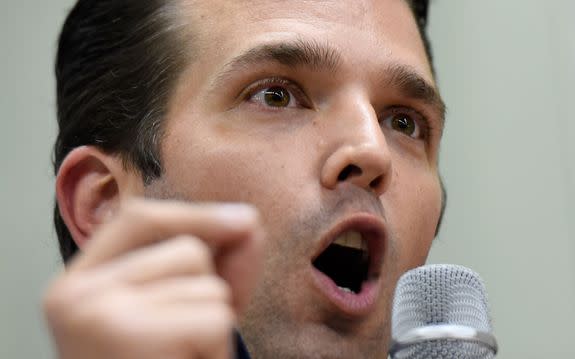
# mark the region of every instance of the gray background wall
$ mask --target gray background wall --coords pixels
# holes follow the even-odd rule
[[[560,358],[575,357],[572,325],[575,321],[575,146],[575,119],[573,112],[575,69],[575,2],[567,0],[436,0],[431,7],[430,31],[433,42],[440,85],[449,108],[448,121],[442,151],[442,170],[449,192],[449,204],[443,229],[432,251],[430,262],[461,263],[480,272],[488,287],[496,332],[501,346],[500,358],[515,359],[551,357]],[[51,351],[38,308],[39,297],[48,280],[60,269],[51,222],[53,187],[50,158],[55,131],[55,113],[52,69],[57,33],[72,0],[31,1],[0,1],[0,113],[3,123],[0,139],[0,221],[2,232],[0,245],[0,358],[51,358]]]

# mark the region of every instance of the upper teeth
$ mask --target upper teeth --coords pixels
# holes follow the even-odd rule
[[[364,250],[367,248],[367,244],[360,233],[355,231],[348,231],[341,234],[337,237],[333,243],[343,246],[357,249]]]

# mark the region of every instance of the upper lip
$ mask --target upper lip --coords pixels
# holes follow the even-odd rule
[[[312,258],[312,264],[339,235],[348,231],[358,231],[367,242],[370,260],[369,267],[369,272],[370,277],[379,276],[379,273],[385,249],[386,232],[386,228],[380,216],[368,213],[358,213],[351,216],[348,216],[333,227],[323,236],[317,250]]]

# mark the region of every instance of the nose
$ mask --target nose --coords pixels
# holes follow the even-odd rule
[[[384,135],[381,129],[376,115],[371,106],[355,106],[354,111],[346,111],[347,116],[340,112],[338,116],[341,121],[337,121],[340,126],[333,126],[338,129],[334,136],[336,145],[325,161],[321,173],[321,181],[324,188],[334,189],[341,183],[349,183],[373,192],[378,196],[382,195],[388,187],[391,180],[392,164],[390,151]]]

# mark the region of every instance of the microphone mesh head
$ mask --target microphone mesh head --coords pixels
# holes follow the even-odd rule
[[[445,324],[465,326],[491,334],[491,326],[485,287],[479,276],[470,269],[455,265],[427,265],[407,272],[399,279],[395,295],[392,316],[392,336],[395,341],[401,341],[405,334],[414,328]],[[495,357],[493,351],[489,348],[478,343],[452,339],[435,339],[412,345],[396,353],[393,358],[426,359],[443,358],[466,359],[486,359]]]

